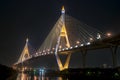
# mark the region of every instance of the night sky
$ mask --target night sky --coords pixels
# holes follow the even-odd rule
[[[120,32],[120,1],[118,0],[1,0],[0,3],[0,64],[4,64],[5,65],[10,66],[17,61],[20,55],[25,44],[25,41],[28,36],[29,40],[29,41],[32,47],[36,50],[38,49],[45,38],[54,25],[61,14],[61,6],[64,5],[66,10],[66,14],[67,14],[83,22],[88,25],[98,29],[106,33],[106,32],[110,32],[114,35]],[[96,64],[96,58],[99,62],[100,63],[106,63],[110,64],[111,62],[111,55],[107,54],[110,53],[109,50],[102,50],[102,52],[99,51],[97,52],[94,51],[90,53],[99,53],[97,54],[92,54],[87,56],[88,60],[88,65]],[[71,58],[73,59],[77,56],[73,55],[75,56]],[[118,61],[119,65],[120,63],[120,59]],[[77,61],[73,62],[72,60],[73,64]],[[117,57],[120,58],[119,56]]]

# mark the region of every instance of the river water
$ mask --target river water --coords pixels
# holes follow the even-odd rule
[[[21,73],[19,73],[16,80],[67,80],[69,79],[64,79],[61,77],[47,77],[44,75],[32,75],[32,76],[27,74]]]

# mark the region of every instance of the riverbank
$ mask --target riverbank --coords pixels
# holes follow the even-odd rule
[[[72,69],[67,69],[60,72],[59,75],[65,78],[68,78],[68,80],[75,80],[79,79],[90,80],[100,80],[104,79],[108,80],[112,79],[113,80],[120,80],[120,68],[85,68],[81,69],[83,68],[74,69],[70,68]]]
[[[10,67],[3,65],[0,64],[0,80],[14,80],[15,76],[16,78],[17,73],[18,72],[14,70]]]
[[[109,79],[116,80],[120,80],[120,67],[116,68],[72,68],[66,69],[62,71],[56,70],[52,70],[48,69],[40,70],[41,69],[35,70],[35,69],[30,71],[26,71],[25,73],[30,75],[32,76],[36,75],[37,76],[43,75],[47,77],[61,77],[65,80],[68,80],[66,79],[71,80],[76,80],[80,79],[87,80],[104,80],[102,79],[111,80]]]

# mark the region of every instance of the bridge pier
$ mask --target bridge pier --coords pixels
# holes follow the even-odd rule
[[[110,47],[112,54],[112,61],[113,67],[116,67],[117,65],[117,53],[118,45],[114,45],[116,46],[112,46]]]
[[[87,50],[83,49],[82,51],[81,49],[82,59],[82,67],[85,68],[86,66],[86,58]]]

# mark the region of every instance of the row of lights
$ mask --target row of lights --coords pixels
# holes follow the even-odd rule
[[[81,44],[79,45],[75,45],[73,48],[72,46],[69,48],[67,48],[59,49],[59,53],[61,51],[70,50],[71,49],[80,47],[85,46],[85,44]],[[88,42],[87,41],[86,45],[90,45],[92,43]]]
[[[43,50],[42,52],[39,52],[34,55],[36,57],[46,55],[53,54],[55,50],[55,48],[53,48],[51,52],[49,49],[47,51]],[[77,45],[73,47],[60,49],[58,50],[59,52],[62,51],[71,49],[80,47],[84,46],[84,44],[80,44],[80,45],[81,46]],[[85,45],[90,45],[90,42],[89,42]]]
[[[60,49],[58,50],[60,52],[61,51],[69,50],[70,49],[81,47],[85,45],[90,45],[92,43],[88,42],[86,44],[80,44],[80,42],[79,41],[76,41],[76,43],[77,45],[75,45],[74,47],[71,46],[70,48],[63,48],[63,49],[61,49],[62,48],[62,46],[59,46]],[[55,51],[55,48],[52,48],[52,50],[48,49],[47,50],[44,50],[42,52],[39,52],[35,54],[35,57],[37,57],[37,56],[43,56],[43,55],[53,54],[54,51]],[[98,32],[97,37],[96,37],[97,39],[101,39],[101,35]],[[110,37],[111,36],[111,33],[107,33],[107,37]],[[90,41],[93,41],[93,38],[89,38],[90,39]],[[79,44],[80,44],[80,45]],[[32,56],[31,57],[32,57]]]
[[[43,53],[42,52],[37,53],[34,55],[36,58],[37,56],[48,55],[48,54],[53,54],[54,51],[55,51],[55,48],[52,48],[52,51],[50,51],[50,49],[47,49],[47,52],[45,50],[43,50]],[[61,49],[62,48],[62,46],[59,46],[60,49],[58,50],[60,52],[60,51],[69,50],[70,49],[81,47],[84,46],[84,44],[80,44],[80,42],[79,41],[76,41],[76,44],[78,44],[78,45],[74,46],[74,47],[70,47],[70,48],[63,48],[63,49]],[[97,37],[96,37],[97,39],[101,39],[101,35],[98,32]],[[107,37],[111,37],[111,33],[108,33],[106,34]],[[24,61],[29,59],[32,58],[32,55],[24,60]],[[86,45],[90,45],[91,43],[89,42],[86,43]],[[93,38],[89,38],[90,39],[90,41],[93,41]],[[21,63],[21,62],[16,63],[16,64]],[[79,44],[81,45],[79,46]],[[42,53],[42,54],[41,54]]]
[[[53,54],[55,52],[53,51],[48,51],[46,52],[40,52],[35,54],[34,57],[36,57],[46,55]]]

